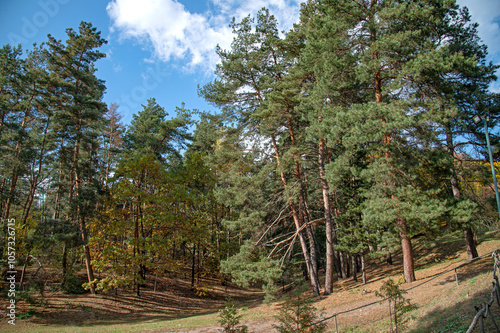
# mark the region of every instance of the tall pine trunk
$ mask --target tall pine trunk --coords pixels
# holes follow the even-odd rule
[[[398,218],[397,224],[398,224],[402,245],[403,258],[404,274],[405,282],[410,283],[416,281],[414,270],[414,261],[413,250],[411,240],[408,235],[407,225],[406,224],[406,220],[402,218]]]
[[[77,201],[77,210],[76,219],[79,223],[81,235],[82,242],[84,243],[83,248],[85,259],[86,270],[89,283],[93,283],[94,279],[93,269],[91,263],[91,258],[90,249],[87,244],[88,239],[85,216],[81,209],[81,203]],[[75,192],[76,200],[80,201],[80,174],[79,169],[80,147],[80,138],[77,138],[75,142],[73,161],[73,172]],[[78,128],[79,132],[81,128],[82,119],[79,119]],[[91,284],[90,290],[92,294],[95,294],[95,289]],[[73,197],[73,194],[70,196]]]
[[[320,285],[318,275],[318,265],[317,258],[315,236],[314,238],[312,227],[306,226],[306,231],[309,239],[310,261],[311,268],[309,273],[312,286],[313,292],[315,296],[320,296]],[[307,221],[306,217],[306,207],[304,186],[302,174],[298,156],[294,152],[295,177],[299,186],[299,218],[303,220],[298,223],[302,226]],[[287,116],[288,127],[293,148],[296,147],[296,142],[295,133],[294,133],[291,119]],[[286,114],[289,114],[288,110]]]
[[[456,171],[454,157],[455,159],[454,152],[453,137],[449,125],[445,125],[446,139],[446,143],[448,152],[453,162],[450,172],[451,174],[450,180],[452,188],[454,198],[459,200],[461,196],[461,193],[458,180]],[[479,256],[476,247],[474,239],[474,234],[472,229],[469,225],[464,225],[463,228],[468,260],[471,260]]]
[[[314,272],[312,261],[310,255],[304,235],[304,232],[299,214],[299,213],[291,199],[289,202],[289,206],[292,212],[292,215],[298,236],[306,266],[309,279],[313,293],[318,297],[320,293],[320,289],[318,277]],[[275,157],[277,162],[278,168],[280,165],[280,156],[275,136],[271,135],[273,145],[275,152]],[[280,175],[282,182],[283,186],[286,190],[287,182],[284,173],[280,171]]]
[[[409,283],[415,281],[414,266],[414,261],[411,241],[407,224],[406,219],[398,215],[396,218],[402,245],[402,249],[404,261],[403,265],[405,280]],[[378,107],[383,103],[382,95],[382,83],[381,70],[379,69],[374,74],[375,100]],[[383,137],[383,141],[385,145],[389,145],[391,143],[392,139],[390,135],[384,132]],[[376,43],[377,39],[377,34],[375,30],[371,30],[371,39],[372,43]],[[379,56],[377,52],[373,50],[372,55],[373,60],[378,60]],[[391,154],[388,150],[386,153],[386,159],[389,161]],[[377,0],[371,0],[372,6],[377,6]],[[386,124],[386,119],[381,119],[382,124]],[[398,199],[393,196],[392,199]]]
[[[333,247],[333,240],[334,236],[333,229],[333,223],[331,213],[328,183],[325,178],[325,140],[321,138],[319,142],[318,157],[319,173],[322,190],[324,210],[326,233],[326,261],[325,288],[324,295],[328,295],[332,293],[333,289],[333,283],[335,259]]]

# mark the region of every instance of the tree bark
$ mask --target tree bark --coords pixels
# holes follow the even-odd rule
[[[324,295],[328,295],[332,293],[333,289],[333,283],[335,259],[333,247],[333,240],[334,236],[333,227],[333,223],[330,212],[331,213],[329,193],[329,187],[325,177],[325,140],[320,138],[319,145],[318,159],[319,169],[319,174],[321,183],[323,198],[326,233],[326,251],[325,288]]]
[[[464,230],[464,235],[466,243],[466,248],[468,256],[468,261],[473,260],[473,259],[478,257],[478,253],[475,245],[474,236],[472,229],[470,227],[466,227]]]
[[[461,194],[455,166],[455,161],[453,139],[452,133],[450,128],[447,124],[445,127],[447,149],[449,154],[453,161],[452,166],[450,170],[451,174],[450,180],[452,188],[454,199],[460,200]],[[463,228],[468,260],[471,260],[478,257],[478,253],[476,247],[474,239],[474,234],[472,228],[468,225],[464,225]]]
[[[414,270],[414,259],[412,245],[411,240],[408,235],[408,230],[406,220],[402,218],[398,218],[397,224],[398,224],[400,235],[402,242],[403,261],[404,275],[405,281],[408,283],[414,282],[416,280]]]
[[[340,252],[339,254],[341,269],[341,277],[343,280],[347,279],[348,275],[346,260],[346,259],[343,252]]]
[[[351,255],[351,265],[352,277],[353,281],[357,282],[357,268],[356,255],[352,254],[354,255]]]
[[[61,262],[62,266],[62,277],[63,281],[66,277],[67,271],[67,247],[66,242],[64,242],[63,247],[62,254],[62,258]]]
[[[362,276],[363,284],[365,284],[367,283],[366,274],[365,255],[361,255],[361,266]]]
[[[304,230],[301,230],[302,226],[302,222],[298,212],[293,202],[290,199],[289,206],[292,212],[292,215],[296,229],[298,233],[298,236],[304,258],[311,287],[315,296],[320,296],[320,289],[318,277],[314,271],[310,255],[304,235]],[[275,137],[271,135],[272,140],[278,167],[280,166],[280,156]],[[287,182],[284,173],[280,171],[280,176],[284,187],[286,190]]]
[[[388,265],[393,265],[392,253],[389,251],[387,251],[386,254],[386,261]]]

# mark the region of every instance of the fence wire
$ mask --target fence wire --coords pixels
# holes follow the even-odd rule
[[[491,300],[483,306],[476,307],[478,312],[475,317],[467,333],[471,333],[479,323],[480,331],[481,333],[485,333],[483,319],[489,316],[493,322],[494,326],[496,327],[497,333],[500,333],[500,329],[495,320],[490,310],[491,305],[496,301],[500,307],[500,290],[498,278],[500,271],[500,248],[490,253],[488,253],[461,264],[433,276],[427,280],[406,290],[407,291],[420,287],[443,275],[453,271],[455,272],[455,278],[457,286],[459,282],[457,271],[460,268],[470,264],[488,256],[492,256],[495,260],[494,267],[494,275],[493,290],[491,293]],[[375,301],[358,307],[336,313],[320,320],[310,326],[314,326],[320,323],[334,319],[335,321],[335,332],[339,333],[338,324],[338,317],[343,314],[349,313],[364,308],[374,305],[386,300],[386,299],[383,300]]]
[[[500,271],[500,255],[497,249],[491,254],[494,259],[494,270],[493,277],[494,281],[492,282],[493,286],[489,302],[479,305],[475,307],[477,313],[472,322],[467,332],[467,333],[471,333],[479,324],[479,329],[481,333],[485,333],[484,321],[488,318],[490,318],[497,332],[500,332],[499,327],[496,322],[492,312],[490,309],[492,305],[496,302],[500,308],[499,283],[498,278],[498,274]]]

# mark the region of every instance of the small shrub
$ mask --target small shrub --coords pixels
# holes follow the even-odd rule
[[[34,309],[30,309],[26,312],[23,312],[19,313],[18,318],[19,319],[27,319],[33,317],[36,313]]]
[[[82,285],[84,284],[82,282],[78,277],[74,276],[67,276],[61,285],[62,290],[70,294],[82,294],[86,292]]]
[[[312,304],[312,298],[304,296],[305,287],[299,287],[294,291],[292,296],[286,299],[276,318],[280,322],[279,326],[274,326],[279,333],[321,333],[326,331],[326,322],[318,323],[319,317],[316,312],[317,311]]]
[[[243,325],[238,326],[241,318],[241,314],[238,314],[238,310],[234,301],[230,298],[228,298],[225,304],[225,308],[220,312],[218,322],[223,328],[222,332],[227,333],[246,333],[248,328]]]
[[[384,299],[381,303],[388,299],[389,304],[390,314],[390,323],[392,329],[392,323],[394,322],[396,332],[399,331],[403,331],[406,327],[409,320],[410,319],[407,314],[413,310],[417,309],[417,305],[411,304],[410,300],[405,298],[406,291],[399,288],[400,284],[395,283],[391,278],[384,283],[380,289],[380,291],[376,291],[377,296]]]
[[[36,299],[32,296],[32,292],[27,290],[20,290],[16,292],[16,297],[20,300],[32,305],[36,305],[37,303]]]

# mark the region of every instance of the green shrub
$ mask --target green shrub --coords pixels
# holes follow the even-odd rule
[[[407,326],[409,319],[408,313],[418,308],[415,304],[411,304],[410,300],[405,298],[406,291],[399,288],[399,284],[395,283],[392,279],[389,279],[381,286],[380,291],[376,291],[376,296],[385,299],[379,303],[383,303],[386,299],[389,303],[390,315],[390,319],[391,331],[393,322],[396,330],[403,331]]]
[[[308,288],[305,286],[297,288],[293,293],[291,297],[288,297],[283,304],[281,309],[276,317],[280,324],[279,326],[274,326],[279,333],[321,333],[326,331],[326,323],[322,322],[319,322],[320,318],[317,314],[317,309],[312,304],[312,298],[304,295],[304,291]]]
[[[83,283],[78,277],[74,276],[69,276],[64,279],[64,280],[61,285],[62,290],[70,294],[82,294],[86,292],[86,290],[82,287]]]
[[[235,303],[231,298],[227,298],[225,308],[220,312],[218,322],[223,328],[224,333],[247,333],[247,327],[243,325],[238,326],[241,318],[241,314],[238,314],[238,310]]]

